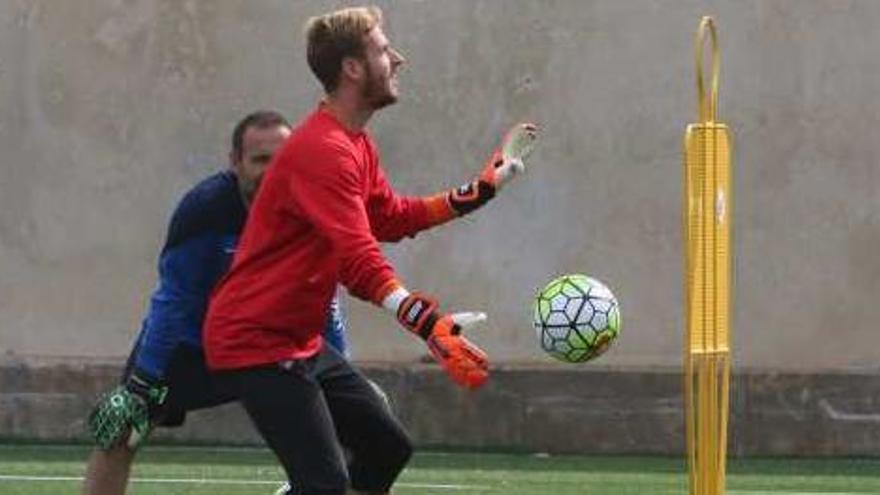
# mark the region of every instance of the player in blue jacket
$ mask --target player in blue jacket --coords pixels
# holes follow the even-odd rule
[[[233,132],[230,156],[231,168],[206,178],[185,195],[173,213],[159,261],[159,280],[150,300],[148,311],[125,368],[120,385],[101,397],[88,418],[88,429],[98,446],[90,457],[84,492],[91,494],[122,494],[125,490],[136,448],[155,426],[175,427],[183,424],[187,412],[231,402],[233,398],[218,391],[206,367],[201,342],[201,329],[210,292],[229,266],[251,202],[263,173],[274,153],[291,133],[290,124],[278,112],[260,111],[247,116],[237,124]],[[344,322],[335,298],[329,312],[324,335],[326,342],[347,356]]]

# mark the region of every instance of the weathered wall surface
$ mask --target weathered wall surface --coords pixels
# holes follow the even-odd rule
[[[623,306],[624,334],[604,366],[675,366],[681,355],[681,133],[694,116],[693,35],[700,15],[713,14],[718,19],[723,59],[720,116],[733,127],[736,147],[736,359],[738,367],[812,370],[875,368],[880,359],[876,333],[880,287],[880,179],[875,162],[880,101],[874,94],[880,83],[880,2],[862,1],[443,0],[378,2],[386,9],[392,41],[408,58],[401,103],[378,115],[372,125],[393,182],[400,191],[423,194],[457,184],[476,172],[499,135],[516,119],[540,121],[545,134],[527,175],[474,217],[387,249],[407,284],[435,294],[450,308],[487,310],[493,324],[473,337],[499,362],[549,362],[537,351],[528,321],[533,291],[556,273],[590,272],[613,286]],[[0,3],[0,351],[8,358],[35,356],[119,359],[126,353],[154,280],[154,263],[171,206],[186,188],[224,164],[228,135],[235,120],[256,107],[277,107],[295,119],[314,106],[319,91],[304,63],[301,27],[306,17],[337,6],[340,2],[131,0],[75,2],[11,0]],[[388,317],[361,303],[350,303],[352,338],[359,359],[408,362],[423,353],[421,346],[398,331]]]
[[[559,453],[682,455],[685,444],[681,377],[677,370],[616,370],[594,369],[585,372],[568,369],[497,368],[493,380],[476,394],[452,387],[438,367],[421,365],[408,367],[368,364],[364,371],[385,389],[398,416],[419,446],[496,449]],[[732,385],[729,452],[738,456],[880,456],[880,431],[877,427],[880,384],[873,373],[746,373],[735,374]],[[6,438],[85,442],[84,423],[94,397],[118,377],[119,366],[77,364],[60,366],[0,365],[0,440]],[[242,444],[258,444],[262,442],[238,404],[191,413],[183,428],[160,429],[155,433],[160,441]]]

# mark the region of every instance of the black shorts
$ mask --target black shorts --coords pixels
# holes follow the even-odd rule
[[[217,373],[218,383],[241,402],[264,439],[283,465],[294,493],[304,495],[343,495],[347,487],[368,492],[387,492],[411,456],[412,446],[408,435],[376,388],[332,347],[326,345],[312,358]],[[350,455],[347,463],[343,454],[344,447]]]
[[[174,351],[165,376],[165,383],[168,387],[168,393],[163,404],[152,413],[152,419],[155,425],[166,427],[178,427],[184,424],[187,412],[194,410],[215,407],[235,400],[232,396],[219,390],[215,377],[208,371],[202,350],[189,345],[181,345]],[[120,382],[125,383],[134,365],[138,351],[137,345],[128,360]]]

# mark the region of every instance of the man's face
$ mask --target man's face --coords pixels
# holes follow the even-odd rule
[[[364,62],[366,76],[362,88],[362,96],[372,110],[376,110],[396,102],[399,94],[397,73],[405,60],[402,55],[391,46],[381,27],[377,26],[366,35],[365,64]]]
[[[233,157],[233,169],[237,176],[240,188],[246,201],[250,202],[254,196],[265,171],[275,153],[291,133],[291,129],[282,125],[272,125],[265,127],[252,126],[246,129],[242,137],[242,154],[239,160]]]

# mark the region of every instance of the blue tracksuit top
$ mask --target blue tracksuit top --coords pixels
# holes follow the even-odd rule
[[[138,348],[135,364],[136,368],[157,379],[162,379],[177,347],[183,344],[201,349],[201,329],[210,294],[214,286],[228,269],[240,234],[243,228],[247,212],[239,191],[236,176],[229,170],[208,177],[189,191],[178,204],[172,216],[165,243],[160,255],[158,266],[159,278],[158,285],[152,294],[139,337]],[[347,356],[345,325],[337,299],[333,299],[330,307],[324,335],[326,342]]]

